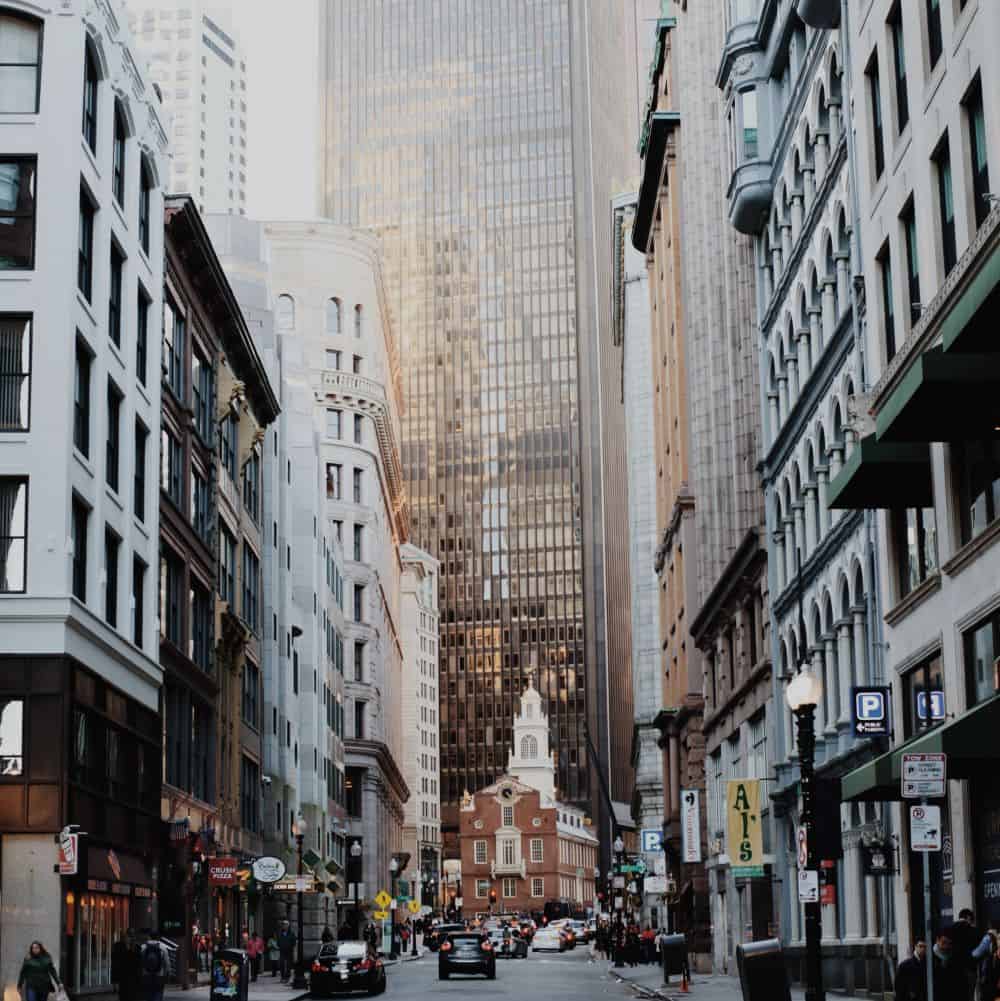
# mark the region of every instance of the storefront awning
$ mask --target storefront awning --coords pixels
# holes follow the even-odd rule
[[[943,753],[947,755],[947,774],[949,779],[969,779],[983,774],[992,775],[996,768],[995,736],[1000,725],[1000,692],[953,721],[916,736],[843,776],[841,780],[842,801],[893,801],[901,799],[901,777],[902,757],[904,753]]]
[[[1000,340],[996,328],[997,311],[1000,307],[1000,246],[996,246],[992,251],[975,276],[960,294],[941,325],[941,344],[945,352],[979,353],[1000,351]]]
[[[929,448],[926,444],[877,441],[874,434],[861,439],[846,460],[844,466],[828,486],[828,507],[847,510],[925,507],[932,505],[932,487]]]
[[[878,442],[944,442],[992,436],[1000,423],[1000,355],[985,355],[956,352],[946,353],[939,347],[929,349],[916,358],[877,414],[876,431]]]

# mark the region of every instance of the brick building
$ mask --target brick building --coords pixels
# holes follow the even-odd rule
[[[539,692],[531,684],[521,698],[521,712],[514,718],[513,743],[507,773],[494,783],[473,794],[465,793],[460,810],[459,837],[464,913],[490,910],[490,892],[496,891],[496,912],[526,912],[543,910],[547,902],[562,902],[574,910],[592,907],[595,894],[594,872],[598,862],[598,840],[590,830],[590,819],[580,810],[559,801],[555,788],[555,755],[549,752],[548,721]]]

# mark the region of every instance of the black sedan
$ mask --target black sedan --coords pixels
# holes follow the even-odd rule
[[[449,934],[441,943],[438,956],[439,968],[439,979],[447,980],[451,974],[480,974],[491,980],[496,978],[496,955],[492,944],[488,936],[477,932],[457,932]]]
[[[423,944],[431,951],[437,951],[442,943],[448,935],[454,932],[460,932],[465,931],[465,925],[460,923],[444,923],[434,926],[427,934]]]
[[[349,992],[364,991],[370,996],[383,993],[386,989],[386,974],[382,961],[371,946],[362,941],[344,941],[323,945],[311,965],[310,988],[310,998],[323,998]]]

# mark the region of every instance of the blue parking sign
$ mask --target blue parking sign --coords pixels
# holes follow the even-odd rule
[[[662,830],[658,829],[641,829],[641,848],[642,852],[662,852]]]
[[[916,697],[918,719],[923,720],[930,719],[934,721],[944,720],[946,714],[944,693],[940,690],[933,690],[929,692],[918,691]],[[931,707],[928,713],[928,699]]]
[[[852,712],[855,736],[861,738],[886,737],[890,736],[889,716],[890,688],[883,686],[852,687]]]

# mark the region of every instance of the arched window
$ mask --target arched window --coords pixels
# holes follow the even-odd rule
[[[327,300],[326,313],[326,333],[331,336],[341,335],[342,329],[341,301],[335,297]]]
[[[356,304],[354,308],[354,332],[356,337],[361,338],[363,333],[362,322],[362,307],[360,304]]]
[[[295,327],[295,302],[291,295],[283,294],[278,297],[277,304],[277,327],[279,331],[292,331]]]
[[[0,91],[0,113],[38,113],[41,49],[41,22],[5,9],[0,15],[0,60],[4,65],[3,87]]]
[[[527,735],[521,739],[521,758],[525,760],[532,760],[538,758],[538,743],[537,738],[531,735]]]

